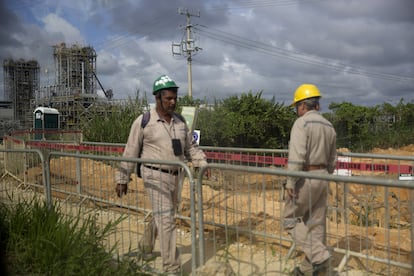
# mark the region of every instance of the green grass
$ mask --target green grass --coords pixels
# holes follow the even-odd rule
[[[70,217],[62,214],[58,205],[48,207],[45,202],[36,199],[19,199],[17,203],[10,204],[0,203],[0,238],[1,248],[5,252],[2,266],[6,266],[8,275],[143,275],[147,275],[139,271],[138,265],[130,259],[113,258],[116,251],[116,244],[108,250],[104,244],[109,235],[115,230],[116,225],[121,222],[122,218],[108,224],[103,227],[99,227],[94,216],[90,215],[84,219],[79,213],[77,217]]]

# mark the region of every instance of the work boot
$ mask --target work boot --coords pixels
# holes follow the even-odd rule
[[[304,276],[305,274],[301,271],[299,267],[295,267],[294,269],[290,274],[290,275],[295,276]]]
[[[305,260],[301,263],[300,267],[295,267],[293,271],[289,275],[296,276],[331,276],[338,275],[330,266],[330,259],[328,259],[323,262],[319,264],[314,264],[310,266],[307,265],[310,264],[307,259],[303,259]]]
[[[138,260],[145,261],[143,262],[148,262],[153,260],[156,259],[157,256],[152,252],[138,252],[138,257],[137,255]]]
[[[142,239],[139,243],[138,248],[138,252],[137,256],[138,260],[140,260],[146,262],[154,260],[156,257],[156,256],[153,251],[153,246],[143,245],[144,241]]]
[[[331,258],[329,258],[323,262],[319,264],[313,264],[313,276],[331,276],[338,275],[333,269],[330,262]]]
[[[304,258],[300,264],[299,266],[295,267],[293,271],[292,270],[291,275],[296,276],[313,276],[313,267],[308,258]]]

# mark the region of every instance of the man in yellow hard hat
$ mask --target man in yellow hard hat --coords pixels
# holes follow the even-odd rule
[[[287,196],[285,201],[283,225],[294,241],[303,251],[306,257],[299,266],[294,268],[293,275],[322,275],[329,267],[330,253],[324,242],[325,222],[327,205],[328,181],[317,179],[288,177],[286,185]],[[320,108],[319,101],[321,95],[318,88],[312,84],[302,84],[296,89],[291,106],[295,107],[298,117],[292,127],[290,136],[288,162],[287,170],[296,171],[311,171],[322,174],[333,173],[336,165],[336,133],[331,123],[318,112]]]

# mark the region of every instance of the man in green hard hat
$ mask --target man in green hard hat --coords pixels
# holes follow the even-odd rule
[[[202,167],[207,165],[206,156],[194,141],[183,117],[175,112],[177,102],[178,86],[168,75],[161,75],[153,82],[153,92],[156,102],[155,108],[137,118],[132,125],[127,143],[124,150],[123,157],[140,158],[144,159],[178,161],[191,160],[195,167]],[[168,275],[180,275],[181,265],[176,244],[176,234],[175,213],[178,203],[178,184],[180,172],[178,167],[170,165],[163,165],[155,163],[145,163],[140,168],[145,188],[151,203],[153,219],[139,244],[140,250],[148,255],[154,248],[156,236],[160,239],[160,249],[164,271]],[[127,194],[130,175],[136,164],[128,162],[122,162],[115,178],[116,192],[119,197]]]

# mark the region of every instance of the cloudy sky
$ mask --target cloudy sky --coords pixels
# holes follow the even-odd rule
[[[251,91],[255,94],[261,90],[264,98],[287,104],[291,102],[294,89],[302,83],[313,83],[319,86],[324,99],[323,108],[327,109],[328,103],[348,101],[358,105],[374,105],[388,102],[394,105],[403,98],[405,103],[414,101],[414,0],[192,0],[20,0],[0,0],[0,59],[37,59],[41,68],[41,85],[54,82],[53,46],[64,42],[69,47],[74,44],[93,47],[97,53],[97,75],[105,89],[112,89],[116,99],[126,99],[135,95],[137,89],[150,95],[154,79],[165,72],[180,85],[180,95],[188,94],[187,63],[187,54],[173,55],[172,46],[185,40],[186,11],[193,15],[191,21],[194,41],[199,50],[192,53],[193,97],[210,101]],[[0,95],[4,93],[2,78]],[[174,47],[174,53],[181,47]]]

